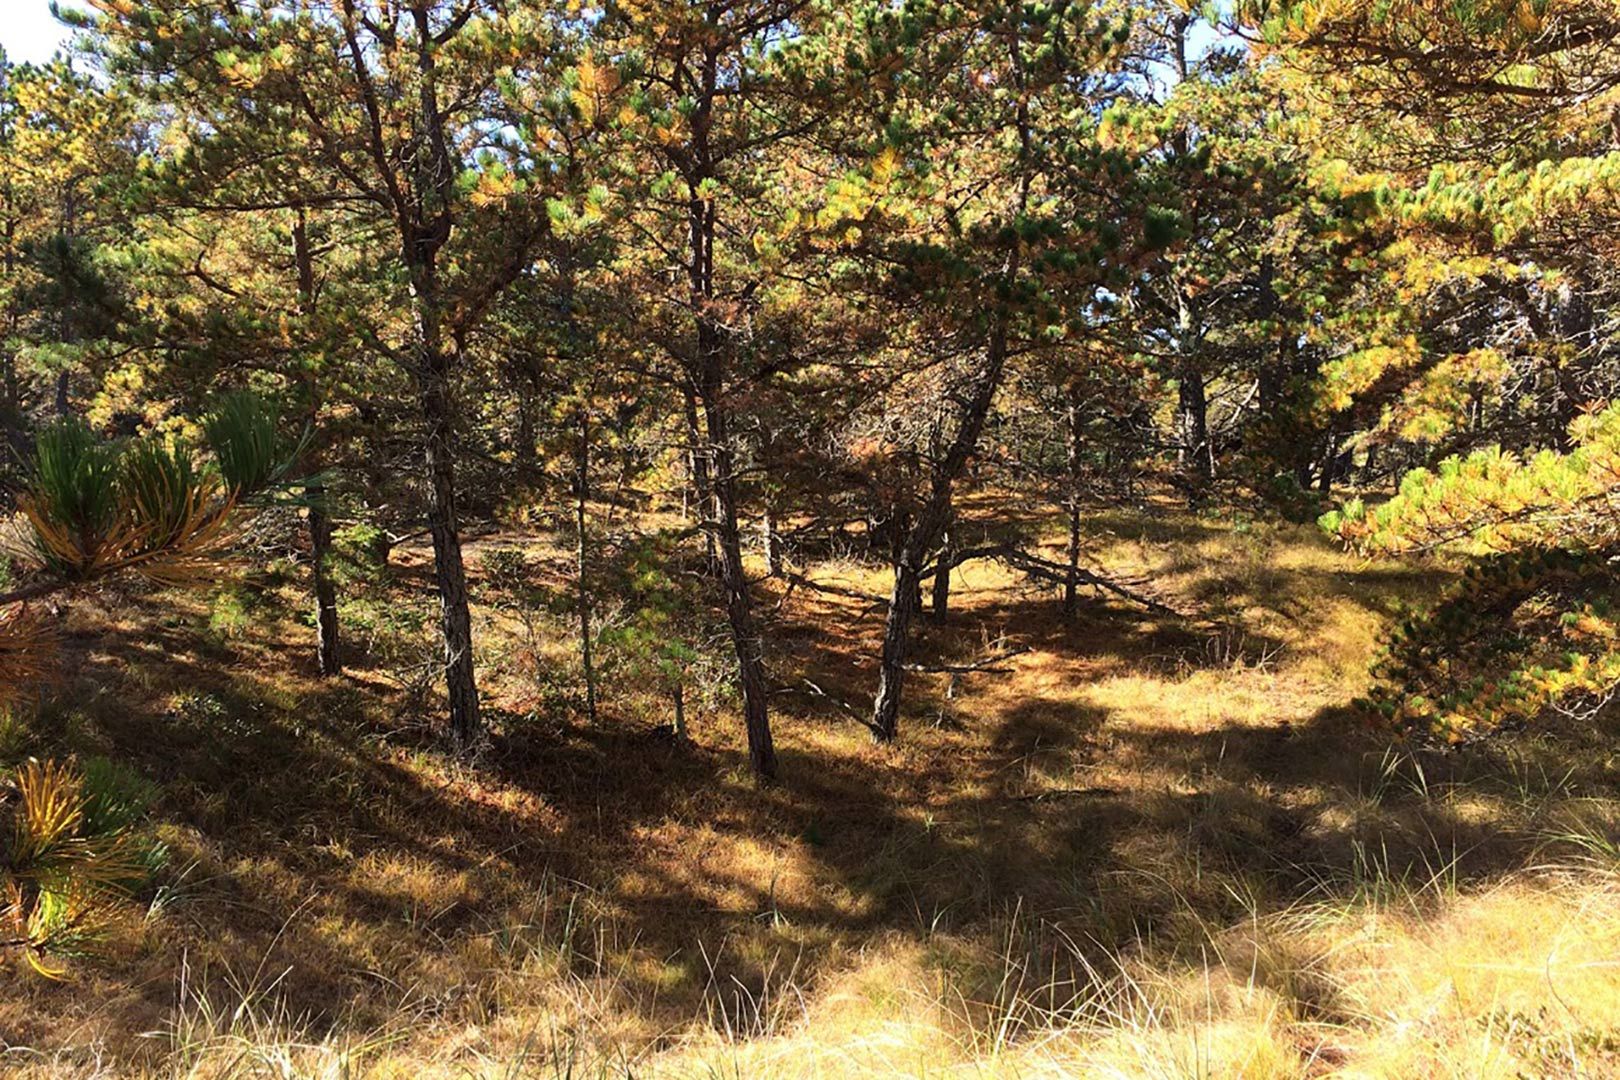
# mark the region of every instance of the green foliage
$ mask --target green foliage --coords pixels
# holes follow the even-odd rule
[[[1620,682],[1620,578],[1606,556],[1539,549],[1492,557],[1473,565],[1453,591],[1430,611],[1401,621],[1374,673],[1378,680],[1367,704],[1378,716],[1398,729],[1455,741],[1542,719],[1552,713],[1586,718],[1607,703]]]
[[[5,803],[5,907],[0,913],[9,947],[22,949],[35,969],[52,978],[63,973],[55,958],[87,955],[93,952],[122,899],[162,854],[140,848],[132,832],[145,792],[118,769],[98,764],[89,772],[66,763],[29,761],[15,771]]]
[[[118,448],[97,438],[80,420],[59,420],[42,429],[37,437],[30,490],[48,520],[82,537],[101,537],[113,528],[119,509],[120,454]]]
[[[387,577],[388,568],[389,537],[386,529],[357,519],[337,529],[333,532],[333,575],[339,582],[345,584],[381,582]]]
[[[220,472],[228,489],[239,497],[262,491],[284,481],[298,455],[284,444],[278,430],[279,414],[272,404],[255,394],[240,392],[223,396],[212,412],[204,419],[203,426]]]

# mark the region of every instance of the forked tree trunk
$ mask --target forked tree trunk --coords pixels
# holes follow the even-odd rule
[[[921,570],[928,555],[935,549],[950,520],[953,487],[973,453],[999,387],[1006,360],[1010,317],[1003,309],[992,328],[984,370],[980,372],[962,412],[958,429],[945,455],[934,466],[929,497],[915,517],[896,562],[894,582],[883,637],[878,686],[870,726],[875,740],[882,743],[892,742],[897,735],[910,627],[919,602]]]

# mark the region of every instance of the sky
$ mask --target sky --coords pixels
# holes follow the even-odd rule
[[[13,62],[41,62],[49,59],[59,46],[67,40],[68,30],[53,18],[50,11],[50,0],[0,0],[0,44]],[[73,7],[71,0],[64,0],[64,6]]]

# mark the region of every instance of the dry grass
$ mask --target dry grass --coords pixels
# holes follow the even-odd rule
[[[1542,733],[1444,755],[1392,748],[1349,714],[1381,626],[1397,605],[1431,593],[1432,574],[1347,559],[1307,530],[1154,512],[1095,515],[1088,558],[1201,615],[1179,623],[1095,598],[1065,621],[1054,597],[987,563],[964,568],[949,622],[920,627],[921,657],[963,659],[1015,646],[1011,673],[914,678],[900,746],[876,750],[837,702],[860,705],[871,684],[879,612],[845,596],[799,589],[782,604],[774,636],[780,683],[823,690],[777,697],[783,784],[756,788],[729,711],[698,712],[690,748],[666,738],[658,695],[612,684],[599,726],[536,711],[523,665],[567,669],[566,641],[523,643],[511,617],[488,609],[490,696],[504,720],[474,768],[447,759],[380,652],[334,685],[309,678],[295,586],[271,588],[244,627],[225,634],[208,598],[134,597],[75,616],[73,676],[40,720],[40,746],[107,754],[135,764],[164,789],[155,817],[173,858],[109,954],[54,985],[12,973],[0,994],[1,1072],[54,1077],[1165,1076],[1620,1075],[1620,918],[1614,871],[1620,792],[1609,730]],[[396,615],[425,601],[421,551],[386,590],[361,600]],[[869,594],[884,590],[882,568],[845,560],[807,567],[815,579]],[[1038,538],[1043,521],[1011,524]]]

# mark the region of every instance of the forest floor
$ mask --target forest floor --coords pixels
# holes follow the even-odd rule
[[[692,705],[690,745],[669,737],[663,698],[623,678],[608,679],[595,726],[564,705],[573,668],[566,621],[541,621],[531,636],[511,611],[480,607],[493,740],[471,765],[447,756],[411,688],[411,651],[432,611],[422,550],[404,550],[388,583],[344,601],[361,655],[343,680],[314,679],[298,578],[189,596],[140,592],[83,603],[69,617],[72,663],[31,733],[7,732],[8,752],[71,752],[122,761],[154,784],[153,824],[169,859],[99,958],[76,961],[58,983],[12,969],[0,987],[0,1073],[45,1076],[740,1076],[1620,1076],[1620,739],[1603,719],[1442,752],[1394,745],[1351,713],[1380,632],[1401,606],[1434,595],[1442,573],[1349,558],[1311,529],[1153,508],[1088,515],[1086,564],[1129,578],[1191,617],[1181,620],[1089,594],[1071,620],[1053,593],[988,562],[962,568],[948,621],[922,620],[916,659],[962,663],[1012,652],[983,673],[913,676],[899,744],[879,749],[842,705],[869,701],[881,615],[884,567],[841,558],[800,568],[835,593],[769,583],[780,784],[752,782],[734,707]],[[567,537],[511,533],[471,545],[475,591],[490,550],[521,545],[555,556]],[[1032,518],[1015,527],[1058,559],[1059,523]]]

